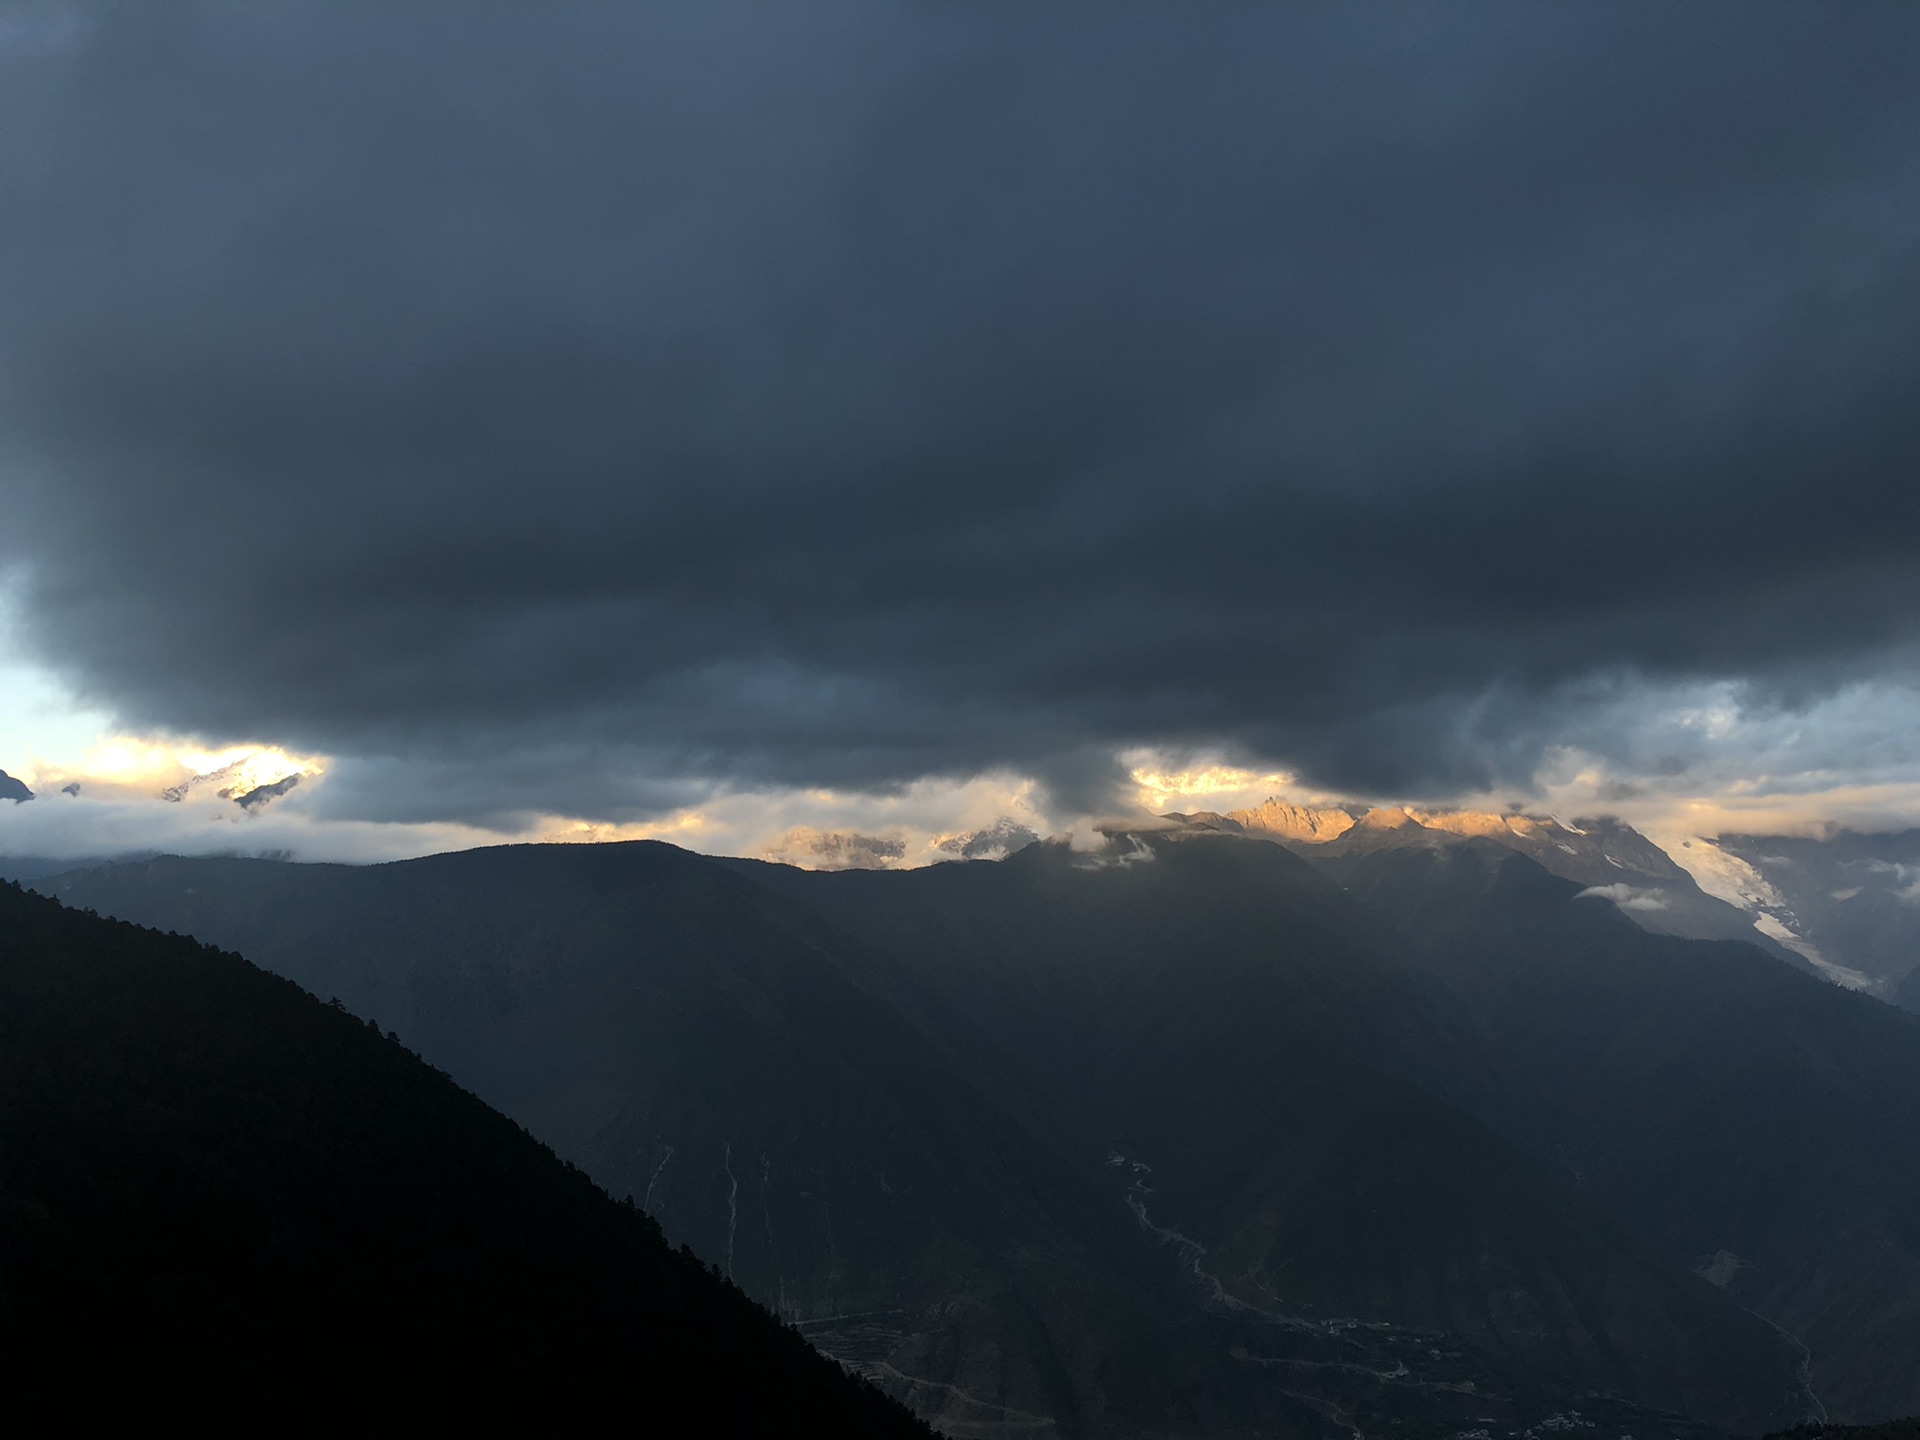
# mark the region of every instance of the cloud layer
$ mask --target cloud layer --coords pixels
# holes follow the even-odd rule
[[[547,814],[617,825],[672,814],[709,796],[808,787],[893,795],[925,776],[1037,775],[1054,813],[1084,813],[1133,795],[1121,752],[1150,745],[1296,774],[1307,787],[1412,796],[1525,785],[1574,751],[1637,781],[1674,757],[1636,749],[1680,696],[1720,684],[1756,714],[1809,715],[1868,676],[1911,675],[1920,592],[1920,91],[1910,83],[1920,17],[1910,6],[1791,9],[1135,10],[1107,18],[869,6],[492,9],[331,5],[18,12],[0,47],[0,455],[11,511],[0,533],[36,656],[127,726],[336,756],[312,813],[337,819],[517,825]]]

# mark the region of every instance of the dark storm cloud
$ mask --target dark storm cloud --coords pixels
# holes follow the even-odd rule
[[[0,546],[26,566],[38,649],[131,721],[438,767],[397,810],[467,815],[528,805],[621,815],[668,803],[687,778],[861,786],[1011,764],[1090,804],[1128,742],[1219,744],[1362,789],[1442,789],[1525,775],[1597,683],[1732,676],[1784,694],[1844,681],[1911,643],[1920,609],[1920,151],[1920,13],[1907,6],[1602,8],[970,10],[923,7],[364,7],[38,10],[0,30],[0,436],[12,505]]]

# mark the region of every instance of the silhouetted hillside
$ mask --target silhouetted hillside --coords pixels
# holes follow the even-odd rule
[[[0,1345],[7,1353],[10,1403],[36,1385],[86,1409],[100,1385],[161,1384],[207,1406],[259,1391],[285,1415],[359,1395],[371,1405],[406,1400],[444,1413],[509,1403],[561,1407],[616,1399],[626,1414],[685,1433],[910,1436],[931,1433],[686,1254],[669,1250],[656,1226],[378,1031],[227,952],[65,908],[7,885],[0,888]]]
[[[1066,1411],[1076,1387],[1158,1415],[1182,1404],[1167,1367],[1186,1342],[1147,1312],[1099,1243],[1103,1233],[1131,1234],[1132,1218],[1086,1166],[959,1076],[948,1054],[895,1001],[882,966],[850,952],[817,916],[708,860],[660,843],[500,847],[370,868],[228,859],[140,861],[51,882],[99,908],[218,941],[386,1026],[619,1194],[630,1194],[680,1242],[833,1351],[910,1393],[931,1413],[960,1420]]]

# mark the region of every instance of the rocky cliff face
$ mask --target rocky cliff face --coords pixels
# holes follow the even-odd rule
[[[1344,810],[1303,807],[1271,798],[1258,808],[1232,812],[1230,817],[1250,832],[1282,840],[1315,844],[1329,842],[1354,827],[1354,817]]]

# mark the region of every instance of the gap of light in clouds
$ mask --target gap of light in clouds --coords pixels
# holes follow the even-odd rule
[[[1730,683],[1658,687],[1619,682],[1568,699],[1565,743],[1550,749],[1531,786],[1456,794],[1339,794],[1300,785],[1292,772],[1260,757],[1209,747],[1134,746],[1113,757],[1126,780],[1106,814],[1063,811],[1035,778],[1006,769],[976,776],[930,776],[886,790],[750,786],[682,779],[675,804],[630,805],[625,813],[512,812],[482,824],[456,816],[393,818],[364,803],[369,793],[408,774],[405,760],[298,754],[262,738],[142,735],[119,729],[111,715],[78,701],[58,676],[23,656],[16,610],[0,602],[0,765],[41,797],[30,804],[0,805],[0,854],[79,858],[160,851],[290,854],[304,859],[374,861],[496,843],[660,839],[706,853],[757,856],[810,867],[901,868],[1002,851],[993,836],[1072,835],[1089,844],[1102,822],[1170,813],[1252,808],[1271,798],[1320,807],[1377,804],[1619,817],[1681,857],[1686,839],[1730,833],[1817,834],[1833,826],[1889,831],[1920,823],[1920,761],[1908,737],[1920,733],[1920,695],[1904,684],[1856,684],[1796,706]],[[242,808],[239,797],[297,776],[266,803]]]

